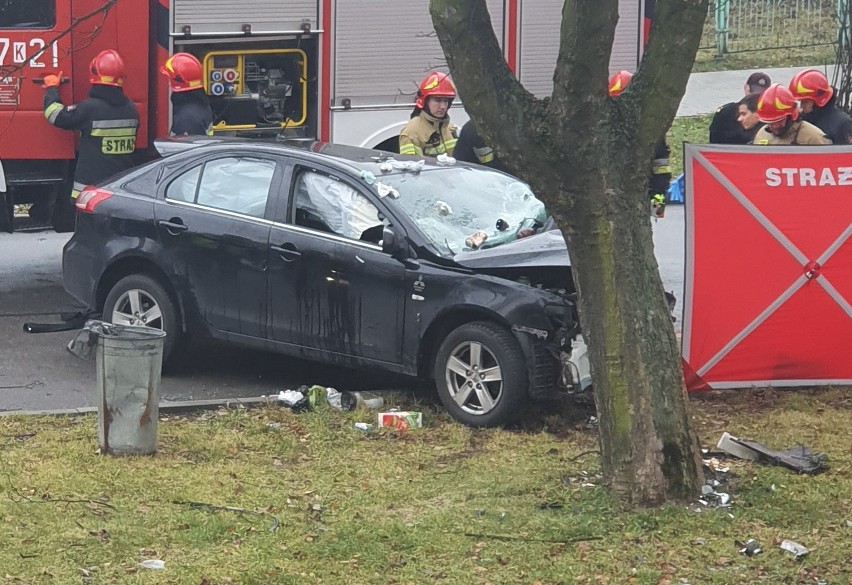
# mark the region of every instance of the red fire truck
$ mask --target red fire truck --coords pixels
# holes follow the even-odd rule
[[[49,223],[56,196],[67,191],[75,154],[75,135],[49,126],[42,113],[42,76],[60,71],[70,80],[59,89],[65,104],[85,100],[89,87],[88,63],[104,48],[118,49],[129,70],[125,91],[137,104],[142,120],[136,148],[145,152],[153,138],[168,135],[170,111],[167,81],[158,71],[170,52],[183,51],[195,54],[205,67],[205,87],[215,114],[215,133],[258,135],[273,132],[298,137],[395,150],[398,133],[409,118],[417,82],[432,68],[447,68],[424,0],[63,0],[2,0],[0,8],[0,229],[12,230],[15,205],[31,202],[31,221]],[[548,95],[558,48],[559,27],[564,0],[486,0],[492,22],[509,65],[531,93]],[[642,18],[653,0],[621,0],[621,13],[612,54],[611,69],[635,69],[646,33]],[[468,117],[460,107],[450,113],[459,125]]]

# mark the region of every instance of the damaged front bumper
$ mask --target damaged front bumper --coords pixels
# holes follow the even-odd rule
[[[554,327],[552,331],[524,325],[513,325],[512,330],[521,345],[526,358],[529,375],[528,392],[532,400],[540,400],[553,397],[557,391],[580,392],[591,386],[591,377],[586,345],[581,334],[574,305],[570,302],[564,305],[547,305],[546,312]]]

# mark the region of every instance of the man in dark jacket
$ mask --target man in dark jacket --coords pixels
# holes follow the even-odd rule
[[[816,126],[826,134],[833,144],[841,145],[852,144],[852,118],[835,104],[834,88],[830,85],[826,76],[820,71],[813,69],[809,69],[797,73],[790,82],[789,89],[795,99],[799,100],[804,120]]]
[[[738,120],[739,113],[739,105],[743,102],[730,102],[717,109],[711,122],[709,133],[709,142],[717,144],[749,144],[752,140],[755,134],[744,128]],[[744,95],[759,95],[772,84],[769,76],[761,72],[755,72],[749,76],[744,87]]]
[[[494,151],[480,136],[473,120],[469,120],[462,127],[453,155],[457,160],[474,163],[504,171],[499,159]]]
[[[73,204],[84,187],[101,181],[133,166],[137,130],[139,125],[138,111],[132,101],[124,94],[123,87],[126,77],[124,61],[115,50],[104,50],[90,62],[90,88],[89,97],[78,104],[65,106],[61,101],[59,87],[62,82],[62,74],[45,76],[44,114],[48,122],[58,128],[80,132],[81,138],[70,200],[57,200],[54,225],[57,231],[74,231],[75,211]]]
[[[737,121],[743,129],[745,136],[749,138],[747,143],[752,143],[756,134],[765,125],[759,120],[758,105],[760,98],[760,94],[749,94],[743,98],[737,103],[738,109]]]
[[[169,58],[160,71],[169,77],[170,85],[172,91],[171,100],[173,107],[170,134],[174,136],[197,135],[212,135],[213,115],[203,85],[203,70],[201,64],[196,57],[188,53],[179,52]]]

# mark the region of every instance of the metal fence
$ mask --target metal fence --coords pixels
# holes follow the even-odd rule
[[[709,13],[705,24],[701,47],[705,49],[715,49],[717,55],[759,50],[825,46],[836,44],[842,29],[839,15],[846,13],[851,0],[711,0]]]

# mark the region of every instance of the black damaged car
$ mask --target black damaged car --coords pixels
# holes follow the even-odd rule
[[[76,231],[63,250],[63,277],[66,290],[107,321],[161,328],[167,332],[164,360],[175,360],[191,336],[206,335],[232,343],[355,368],[375,368],[434,380],[443,404],[457,421],[476,426],[502,425],[517,420],[527,402],[552,396],[564,382],[577,388],[590,383],[574,303],[569,261],[564,240],[529,187],[513,177],[485,168],[322,143],[296,144],[216,139],[166,143],[177,152],[82,192],[77,201],[78,217]]]

